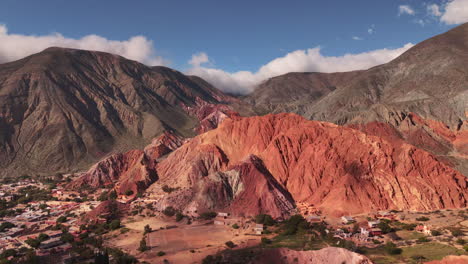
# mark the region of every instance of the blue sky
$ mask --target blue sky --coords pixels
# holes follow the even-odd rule
[[[443,13],[447,1],[390,0],[296,1],[246,1],[242,0],[230,1],[181,1],[177,0],[157,1],[125,1],[115,0],[111,1],[15,0],[2,1],[0,12],[0,23],[5,25],[9,34],[42,36],[58,33],[67,38],[78,39],[91,34],[97,35],[109,40],[125,41],[134,36],[140,35],[151,41],[155,54],[163,58],[166,65],[187,72],[192,66],[187,63],[193,54],[204,52],[209,56],[208,66],[228,72],[245,71],[255,72],[262,66],[275,59],[297,50],[304,50],[320,47],[320,54],[324,56],[341,56],[348,53],[355,54],[386,48],[397,49],[408,43],[416,43],[454,27],[456,23],[441,23],[441,15],[435,15],[428,10],[428,6],[435,3]],[[401,6],[408,6],[412,12],[401,12]],[[462,3],[467,0],[454,0]]]

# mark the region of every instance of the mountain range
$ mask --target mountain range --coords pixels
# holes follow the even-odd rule
[[[69,184],[69,189],[113,187],[118,193],[142,193],[159,201],[160,209],[169,206],[188,212],[224,209],[236,214],[253,215],[266,212],[276,217],[284,217],[304,204],[331,214],[357,213],[388,209],[432,210],[468,206],[468,67],[468,23],[447,32],[418,44],[391,62],[367,70],[335,73],[290,73],[264,81],[249,95],[238,97],[225,94],[201,78],[184,74],[165,67],[149,67],[116,55],[99,52],[59,48],[51,48],[17,61],[0,65],[0,176],[14,176],[25,174],[49,175],[57,172],[77,174],[78,178]]]

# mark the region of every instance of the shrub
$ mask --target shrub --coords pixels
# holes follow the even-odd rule
[[[263,237],[261,239],[261,243],[264,244],[271,244],[272,241],[270,239]]]
[[[65,223],[67,221],[67,217],[63,216],[60,216],[56,221],[57,224],[61,223]]]
[[[163,256],[167,254],[163,251],[159,251],[157,254],[157,256]]]
[[[382,231],[382,233],[387,234],[387,233],[392,232],[394,231],[387,222],[383,221],[381,221],[378,225],[377,223],[377,227],[381,229]]]
[[[386,252],[389,254],[394,255],[398,255],[402,253],[402,249],[397,247],[396,246],[395,244],[391,242],[387,242],[384,247]]]
[[[39,240],[35,239],[32,239],[30,238],[26,240],[25,243],[34,248],[38,248],[39,247],[41,242]]]
[[[120,228],[121,224],[120,220],[116,219],[114,221],[113,219],[109,225],[109,227],[111,230],[115,230],[119,228]]]
[[[195,250],[191,249],[190,251],[191,253],[195,253]]]
[[[430,218],[424,216],[416,218],[417,221],[429,221],[430,219]]]
[[[463,231],[459,228],[455,228],[451,229],[451,231],[452,235],[456,237],[464,235]]]
[[[431,233],[432,236],[440,236],[441,234],[441,232],[437,230],[432,230]]]
[[[230,248],[234,248],[236,246],[232,241],[228,241],[224,243],[226,244],[225,245]]]
[[[74,236],[71,234],[67,232],[63,233],[61,236],[61,240],[68,243],[72,243],[74,240]]]
[[[49,237],[47,234],[41,233],[39,234],[37,239],[41,242],[46,240],[50,238]]]
[[[234,229],[238,229],[240,227],[236,224],[238,223],[236,223],[232,225],[233,230]]]
[[[412,223],[410,224],[404,224],[402,225],[402,229],[410,231],[412,231],[416,228],[417,224]]]
[[[176,220],[177,222],[181,221],[184,217],[184,215],[182,213],[178,212],[176,214]]]
[[[146,234],[152,232],[152,228],[147,224],[146,226],[145,224],[144,231],[145,236]]]
[[[134,194],[135,193],[131,190],[127,190],[125,193],[126,196],[130,196]]]
[[[174,216],[176,212],[175,209],[171,206],[166,207],[163,211],[163,215],[164,213],[165,215],[170,217]]]
[[[255,221],[256,223],[261,224],[268,226],[271,226],[275,224],[275,222],[271,216],[267,214],[260,214],[256,216]]]
[[[206,220],[212,219],[216,217],[217,215],[217,213],[215,212],[205,212],[201,214],[200,213],[200,218]]]
[[[418,261],[418,263],[422,263],[422,261],[426,259],[423,255],[415,255],[411,256],[412,259],[416,261]]]
[[[460,239],[457,239],[456,243],[462,245],[463,245],[467,242],[463,239],[459,238]]]
[[[115,190],[111,191],[108,197],[109,200],[113,200],[117,199],[117,194]]]
[[[421,243],[429,242],[429,239],[426,237],[420,237],[420,239],[419,237],[417,241]]]
[[[146,243],[146,239],[144,235],[140,242],[140,244],[138,250],[141,252],[147,251],[149,249]]]
[[[167,185],[164,185],[162,188],[163,191],[167,193],[170,193],[178,189],[176,188],[172,188]]]

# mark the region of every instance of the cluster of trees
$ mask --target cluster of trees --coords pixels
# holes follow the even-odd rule
[[[272,226],[276,223],[275,221],[270,215],[266,214],[260,214],[255,217],[255,222],[258,224],[262,224],[266,226]]]

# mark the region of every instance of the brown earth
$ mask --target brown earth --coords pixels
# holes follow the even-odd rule
[[[264,263],[275,264],[302,263],[317,264],[338,263],[357,264],[369,264],[373,263],[371,260],[364,256],[347,250],[342,248],[328,247],[315,251],[297,251],[284,248],[266,249],[261,252],[261,255],[251,262],[253,264],[262,264]]]

